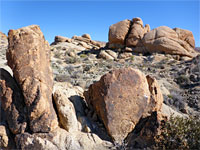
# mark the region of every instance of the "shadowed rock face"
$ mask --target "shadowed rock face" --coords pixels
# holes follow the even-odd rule
[[[12,77],[6,70],[2,69],[0,69],[0,94],[1,108],[4,110],[5,114],[6,120],[8,123],[9,128],[13,134],[17,134],[22,133],[24,132],[27,124],[26,123],[26,111],[23,96],[21,92],[21,91],[16,83],[16,82]]]
[[[8,34],[9,43],[9,47],[6,55],[8,62],[8,64],[11,68],[13,70],[13,74],[22,91],[24,98],[25,104],[27,108],[30,128],[33,132],[48,132],[56,128],[58,123],[57,124],[57,119],[52,103],[52,90],[53,84],[52,71],[50,67],[50,55],[49,46],[42,33],[39,26],[34,25],[26,27],[15,30],[10,30]]]

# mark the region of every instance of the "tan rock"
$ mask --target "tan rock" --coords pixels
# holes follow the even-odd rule
[[[106,43],[105,42],[101,42],[92,40],[91,43],[91,44],[100,48],[101,47],[105,47],[106,45]]]
[[[109,31],[109,44],[113,44],[113,46],[116,46],[116,44],[124,46],[122,45],[126,44],[124,42],[129,30],[131,22],[130,20],[124,20],[122,21],[121,21],[117,23],[110,26]]]
[[[3,117],[5,117],[8,124],[10,130],[13,134],[17,134],[22,133],[25,131],[27,123],[25,122],[27,121],[26,110],[24,101],[22,93],[17,84],[11,75],[5,70],[0,68],[0,97],[1,107],[4,111],[5,113]]]
[[[149,111],[152,112],[160,112],[163,102],[163,96],[157,81],[156,80],[156,79],[148,75],[146,76],[149,87],[149,90],[151,94],[151,99],[149,105]]]
[[[120,56],[117,58],[122,59],[126,59],[131,57],[132,55],[133,57],[133,54],[129,52],[125,52],[118,55]]]
[[[69,42],[69,43],[73,41],[69,38],[61,36],[55,36],[55,40],[53,41],[58,42]]]
[[[144,28],[144,33],[150,32],[150,25],[148,24],[146,24]]]
[[[107,130],[116,142],[121,143],[125,138],[134,128],[137,123],[142,116],[144,111],[147,109],[148,104],[150,100],[150,94],[149,90],[148,83],[145,76],[138,70],[129,68],[127,69],[121,69],[112,71],[108,73],[101,77],[100,81],[96,82],[90,86],[88,92],[85,92],[84,94],[89,105],[93,106],[96,112],[100,117],[102,119],[105,126]]]
[[[29,124],[32,132],[48,132],[54,129],[58,126],[57,117],[53,108],[52,99],[52,94],[53,82],[52,71],[50,65],[50,49],[47,41],[45,41],[44,36],[40,29],[36,24],[31,26],[25,27],[15,30],[10,30],[8,34],[9,44],[9,48],[7,52],[7,56],[8,64],[13,71],[14,76],[22,91],[27,110],[28,110]]]
[[[91,36],[88,34],[83,34],[82,37],[85,38],[90,39],[91,41]]]
[[[91,41],[90,39],[79,36],[74,35],[72,38],[72,39],[85,42],[88,43],[92,42]]]
[[[99,57],[104,59],[107,60],[114,60],[114,57],[110,55],[105,51],[101,50],[100,54],[99,52]]]
[[[60,121],[61,126],[69,132],[79,131],[77,130],[79,130],[78,123],[76,116],[76,115],[73,103],[68,99],[67,95],[65,95],[64,91],[60,90],[62,89],[57,89],[54,93],[53,95],[55,103],[56,103],[56,107],[58,111],[59,119],[59,123]]]
[[[86,43],[81,41],[79,44],[81,46],[87,49],[92,49],[92,47]]]
[[[169,54],[184,56],[193,57],[197,55],[197,54],[193,48],[186,42],[182,40],[179,39],[178,35],[175,31],[170,28],[165,26],[161,26],[152,30],[151,31],[146,33],[142,41],[147,51],[151,53],[155,52],[159,52]]]
[[[2,125],[0,125],[0,148],[7,148],[8,147],[8,143],[9,139],[7,134],[6,127]]]
[[[73,134],[66,131],[66,130],[59,128],[57,128],[57,129],[49,133],[35,133],[31,135],[32,134],[26,133],[17,135],[15,139],[16,139],[17,148],[20,149],[25,150],[29,149],[34,150],[108,150],[109,148],[112,144],[109,142],[104,141],[100,139],[97,135],[89,133],[75,132]]]
[[[173,30],[178,34],[178,38],[181,40],[185,41],[193,48],[195,48],[195,42],[194,37],[191,31],[178,28],[174,28]]]
[[[113,57],[115,59],[117,59],[118,55],[117,53],[111,50],[106,50],[106,54],[107,53]]]
[[[130,47],[134,47],[138,46],[141,42],[141,38],[142,39],[145,32],[144,29],[142,20],[139,18],[133,18],[133,23],[131,27],[130,32],[128,35],[128,36],[126,40],[126,46]]]

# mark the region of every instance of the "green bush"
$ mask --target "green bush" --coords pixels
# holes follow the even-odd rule
[[[200,119],[196,117],[183,118],[179,117],[171,117],[168,121],[162,124],[161,133],[161,135],[157,136],[156,139],[155,149],[181,149],[187,150],[192,149],[199,150],[200,148]]]

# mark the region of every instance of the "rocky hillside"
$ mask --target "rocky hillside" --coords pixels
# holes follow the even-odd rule
[[[109,42],[107,43],[92,40],[89,34],[84,34],[81,36],[74,36],[70,38],[60,36],[56,36],[54,41],[50,46],[44,38],[43,34],[38,26],[34,25],[14,30],[10,30],[7,37],[4,33],[0,33],[0,101],[1,108],[0,131],[0,149],[39,149],[94,150],[141,149],[154,149],[155,139],[160,134],[161,124],[170,118],[170,116],[177,116],[185,118],[192,116],[200,117],[200,54],[194,50],[195,46],[194,38],[191,32],[187,30],[177,28],[173,29],[164,26],[151,30],[149,25],[143,26],[143,21],[139,18],[133,18],[133,20],[124,20],[110,26],[109,33]]]

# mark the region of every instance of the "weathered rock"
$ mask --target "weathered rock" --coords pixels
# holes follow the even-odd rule
[[[149,90],[151,94],[151,99],[149,105],[150,112],[159,112],[161,109],[163,102],[163,96],[157,81],[156,80],[156,79],[151,77],[151,76],[148,75],[146,76],[149,87]]]
[[[86,38],[74,35],[72,38],[72,39],[85,42],[88,43],[92,42],[91,41],[91,39]]]
[[[0,68],[0,96],[1,108],[4,110],[5,116],[4,116],[8,124],[10,130],[13,134],[17,134],[22,133],[25,131],[27,123],[26,122],[26,112],[27,114],[26,110],[23,96],[21,91],[15,81],[9,73],[5,70]]]
[[[61,36],[55,36],[55,40],[53,41],[58,42],[69,42],[69,44],[72,40],[69,38]]]
[[[141,18],[133,18],[133,22],[132,20],[133,23],[131,27],[130,32],[128,35],[127,39],[126,40],[126,46],[131,47],[139,46],[137,45],[140,44],[141,40],[142,39],[145,32],[144,30],[143,23]]]
[[[153,113],[149,116],[145,118],[142,118],[137,125],[132,133],[130,134],[129,135],[127,139],[127,147],[130,149],[143,149],[152,146],[155,142],[155,140],[156,136],[160,134],[161,122],[161,121],[165,119],[166,118],[163,118],[162,114],[157,112],[151,112]]]
[[[195,42],[194,37],[191,31],[178,28],[174,28],[173,30],[178,34],[178,38],[181,40],[185,41],[193,48],[195,48]]]
[[[33,135],[26,133],[18,135],[16,137],[17,148],[20,149],[25,150],[27,149],[36,150],[62,150],[107,150],[112,144],[108,142],[102,141],[99,137],[94,134],[78,132],[70,133],[60,128],[57,128],[57,129],[49,133],[34,133]]]
[[[9,139],[7,134],[6,127],[2,125],[0,125],[0,148],[7,148],[8,146],[8,141]]]
[[[101,42],[92,40],[91,43],[91,44],[100,48],[101,47],[105,47],[106,45],[106,43],[105,42]]]
[[[70,101],[66,95],[65,95],[64,91],[60,90],[56,90],[53,95],[55,103],[56,103],[56,105],[58,112],[59,117],[59,121],[62,127],[68,131],[69,132],[74,132],[79,130],[78,123],[76,116],[76,115],[73,103],[71,102]]]
[[[106,54],[107,53],[113,57],[115,59],[117,59],[118,55],[117,53],[111,50],[106,50]]]
[[[121,59],[126,59],[131,57],[132,55],[133,57],[132,53],[128,52],[124,52],[124,53],[119,54],[118,58]]]
[[[112,48],[116,48],[113,46],[120,45],[118,46],[123,47],[125,43],[126,42],[124,42],[129,30],[131,23],[131,21],[129,20],[124,20],[122,21],[121,21],[117,23],[110,26],[109,31],[109,47]]]
[[[85,38],[90,39],[91,41],[91,36],[88,34],[83,34],[82,37]]]
[[[108,73],[101,77],[100,81],[97,82],[90,86],[88,92],[85,92],[84,94],[89,105],[94,107],[97,113],[103,121],[106,128],[115,141],[121,143],[128,134],[128,133],[132,131],[147,108],[150,98],[149,86],[145,76],[139,70],[135,70],[130,68],[126,69],[121,69],[112,71]]]
[[[168,54],[172,54],[176,55],[192,57],[196,56],[197,54],[193,48],[186,42],[182,40],[179,39],[178,35],[175,31],[170,28],[165,26],[161,26],[152,30],[151,31],[146,33],[142,41],[147,51],[151,53],[155,52],[159,52]]]
[[[79,44],[81,46],[87,49],[91,49],[92,47],[86,43],[81,41]]]
[[[150,25],[148,24],[146,24],[144,28],[144,33],[150,32]]]
[[[7,40],[7,37],[4,33],[0,32],[0,37],[1,41],[3,40]],[[1,43],[1,44],[2,44],[3,43]]]
[[[53,83],[52,72],[50,66],[50,51],[49,46],[47,41],[45,41],[44,37],[38,25],[33,25],[15,30],[10,30],[8,34],[9,44],[9,48],[6,55],[7,56],[8,64],[13,71],[14,76],[22,91],[27,110],[28,110],[28,115],[30,128],[32,132],[48,132],[54,129],[58,126],[57,117],[53,108],[52,99],[52,91]]]
[[[99,57],[104,59],[107,60],[114,60],[114,57],[110,55],[105,51],[102,50],[99,54]]]

